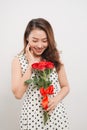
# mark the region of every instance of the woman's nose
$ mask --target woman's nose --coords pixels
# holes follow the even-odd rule
[[[38,42],[37,47],[42,48],[42,43],[40,42]]]

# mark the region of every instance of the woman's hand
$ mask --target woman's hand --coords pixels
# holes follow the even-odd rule
[[[30,46],[29,43],[26,47],[26,57],[29,63],[29,64],[33,64],[34,60],[33,52],[34,51],[30,50]]]
[[[51,114],[58,104],[59,102],[58,100],[58,96],[56,96],[52,98],[49,98],[48,109],[46,110],[50,113],[48,114]]]
[[[34,56],[33,50],[32,49],[29,43],[26,48],[26,57],[30,65],[36,62],[39,62],[41,58],[42,57],[38,57]]]

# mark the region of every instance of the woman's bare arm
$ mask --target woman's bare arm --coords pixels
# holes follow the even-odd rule
[[[22,97],[24,94],[27,88],[27,85],[24,84],[25,81],[31,77],[32,69],[31,70],[31,65],[28,65],[28,67],[26,71],[22,77],[22,73],[21,70],[22,72],[21,67],[19,61],[20,60],[16,57],[15,57],[12,62],[12,80],[11,78],[12,84],[12,90],[15,96],[15,97],[19,99],[22,98]]]
[[[69,85],[66,74],[65,70],[64,65],[62,65],[58,73],[58,77],[60,86],[61,88],[60,92],[58,92],[58,99],[59,101],[63,99],[69,92],[70,88]]]

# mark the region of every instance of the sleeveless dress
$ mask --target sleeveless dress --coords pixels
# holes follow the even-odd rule
[[[20,130],[69,130],[69,124],[67,115],[64,105],[62,101],[59,103],[55,109],[51,114],[50,119],[49,118],[47,122],[45,126],[44,124],[43,115],[43,109],[41,105],[42,96],[41,95],[38,89],[37,88],[33,89],[33,83],[31,83],[27,89],[25,93],[24,100],[23,98],[23,103],[21,111],[20,122]],[[51,97],[55,96],[58,92],[59,90],[60,92],[60,88],[58,80],[58,75],[55,69],[53,69],[53,71],[50,75],[50,79],[52,82],[53,87],[54,85],[54,94],[50,95],[50,97]],[[28,66],[28,63],[24,54],[20,54],[22,55],[18,56],[21,67],[22,72],[22,76],[24,74]],[[33,78],[34,75],[35,77],[35,73],[33,70],[31,78]]]

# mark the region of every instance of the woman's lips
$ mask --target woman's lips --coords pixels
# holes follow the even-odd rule
[[[42,52],[44,50],[42,49],[34,49],[38,52]]]

